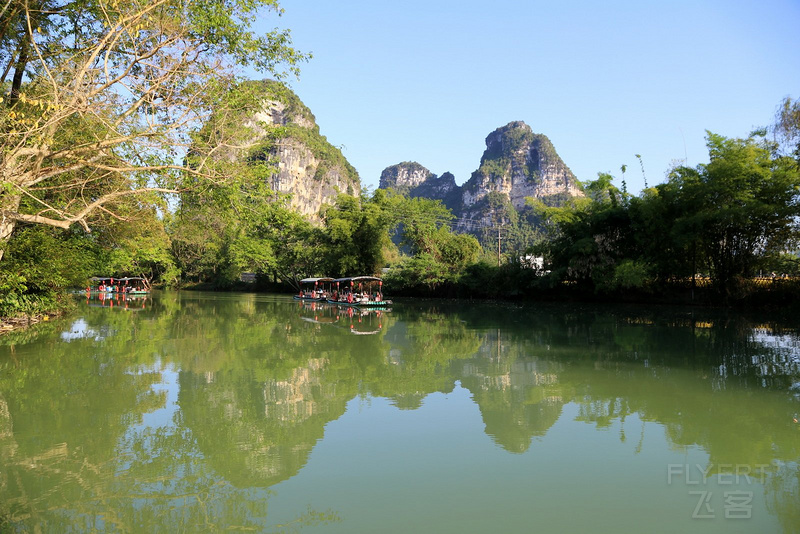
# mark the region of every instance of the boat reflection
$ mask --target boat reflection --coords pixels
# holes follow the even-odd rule
[[[334,304],[312,301],[303,301],[298,304],[299,315],[302,320],[317,324],[324,324],[346,329],[354,335],[371,335],[380,333],[383,328],[385,316],[388,312],[391,312],[391,308],[359,308],[351,307],[343,308]]]
[[[131,311],[140,311],[145,309],[149,296],[146,294],[131,294],[104,292],[88,291],[85,292],[86,304],[90,307],[100,307],[112,309],[121,309]]]

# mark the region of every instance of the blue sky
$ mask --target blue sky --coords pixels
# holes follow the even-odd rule
[[[306,0],[282,0],[283,17],[268,16],[258,23],[264,28],[290,28],[295,47],[314,55],[289,84],[314,113],[323,135],[342,151],[359,172],[363,185],[374,189],[383,168],[402,161],[417,161],[438,175],[450,170],[461,184],[477,169],[489,132],[514,120],[524,120],[535,132],[547,135],[565,162],[581,180],[593,179],[601,171],[620,176],[620,165],[627,164],[628,189],[638,193],[644,182],[635,154],[641,154],[649,186],[662,181],[673,160],[686,160],[693,166],[706,161],[705,130],[736,138],[746,136],[753,128],[769,124],[782,97],[800,98],[800,0],[726,1],[539,1],[407,0],[403,2]]]

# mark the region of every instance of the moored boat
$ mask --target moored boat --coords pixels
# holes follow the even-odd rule
[[[89,284],[86,289],[86,293],[119,293],[129,295],[144,295],[150,293],[151,287],[149,281],[143,277],[92,277]]]
[[[324,302],[328,299],[330,292],[324,288],[324,284],[332,282],[335,279],[328,277],[313,277],[300,280],[301,288],[299,294],[293,296],[293,298],[297,300],[308,301],[315,301]]]
[[[391,305],[392,301],[384,298],[382,291],[382,279],[372,276],[357,276],[355,277],[348,277],[332,280],[336,285],[336,290],[332,296],[327,301],[332,304],[356,307],[385,308]]]

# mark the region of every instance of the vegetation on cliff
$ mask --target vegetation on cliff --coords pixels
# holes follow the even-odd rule
[[[322,180],[329,171],[337,171],[349,184],[359,184],[359,177],[357,171],[345,158],[340,148],[333,145],[320,133],[320,129],[313,114],[297,95],[282,82],[276,80],[246,81],[232,93],[244,90],[253,92],[261,107],[266,103],[277,103],[284,106],[281,114],[283,119],[280,125],[271,125],[262,141],[250,150],[249,159],[260,161],[274,161],[276,145],[282,142],[295,142],[308,149],[319,163],[313,176],[314,180]],[[240,114],[242,122],[252,119],[255,110],[248,110],[250,115]]]

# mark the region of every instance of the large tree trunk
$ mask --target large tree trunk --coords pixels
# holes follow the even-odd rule
[[[17,220],[10,216],[10,212],[16,213],[19,208],[21,197],[20,195],[11,195],[7,193],[5,194],[0,194],[0,261],[2,261],[6,246],[16,226]]]

